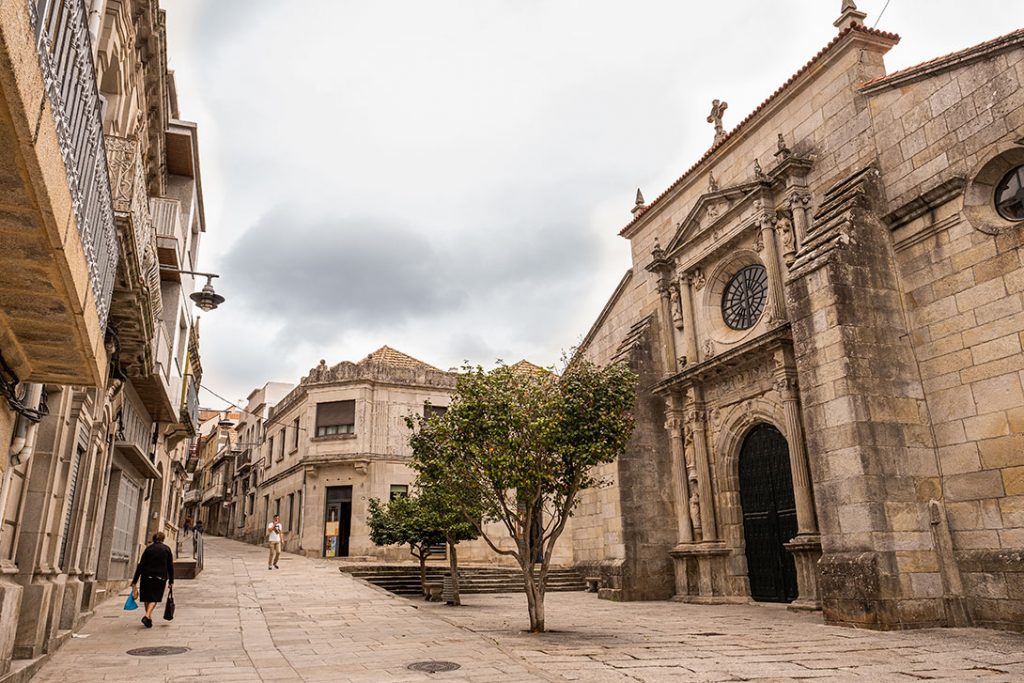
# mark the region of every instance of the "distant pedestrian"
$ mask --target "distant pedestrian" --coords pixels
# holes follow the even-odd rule
[[[268,570],[279,568],[278,563],[280,556],[283,539],[283,530],[279,520],[279,515],[274,515],[273,520],[267,527],[267,540],[269,549],[268,566]]]
[[[203,524],[201,520],[196,520],[194,528],[194,535],[202,535],[204,532],[204,528]]]
[[[185,536],[192,532],[193,526],[193,521],[190,516],[185,519],[183,525],[183,529]]]
[[[163,543],[166,534],[157,531],[152,538],[152,542],[143,552],[136,569],[132,582],[132,595],[144,602],[145,614],[141,620],[146,628],[152,628],[152,613],[157,604],[162,601],[165,588],[167,584],[173,585],[174,580],[173,567],[173,555],[171,549]]]

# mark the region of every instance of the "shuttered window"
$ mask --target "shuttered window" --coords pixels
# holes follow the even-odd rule
[[[351,400],[317,403],[316,426],[316,436],[324,436],[354,433],[355,411],[355,401]]]
[[[79,470],[84,454],[84,448],[78,447],[72,463],[69,475],[70,481],[68,497],[68,504],[66,508],[59,557],[59,566],[63,571],[68,569],[66,564],[75,507],[77,501]]]
[[[140,487],[126,477],[122,475],[120,482],[112,536],[111,555],[113,559],[127,561],[131,559],[138,513],[138,506],[140,494]]]
[[[438,417],[444,416],[447,411],[447,406],[438,406],[428,403],[424,403],[424,410],[423,414],[425,418]]]

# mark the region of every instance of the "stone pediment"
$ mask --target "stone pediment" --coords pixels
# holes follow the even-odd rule
[[[684,220],[677,225],[675,234],[666,251],[670,254],[699,235],[718,226],[724,226],[734,219],[737,213],[752,202],[759,195],[763,185],[759,180],[703,194],[697,200]]]

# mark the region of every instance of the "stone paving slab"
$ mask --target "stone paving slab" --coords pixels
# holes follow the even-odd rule
[[[471,682],[561,680],[500,649],[490,639],[451,624],[407,601],[340,573],[335,563],[282,554],[281,570],[267,571],[265,549],[207,536],[204,572],[195,580],[178,582],[175,588],[177,613],[173,623],[157,618],[153,629],[141,627],[141,610],[126,613],[121,609],[127,592],[104,602],[80,631],[89,637],[71,639],[32,679],[39,682],[154,681],[326,681],[349,682],[405,681],[466,681]],[[408,671],[407,664],[425,660],[447,660],[461,664],[459,671],[434,675]],[[189,647],[187,654],[159,657],[133,657],[124,653],[131,648],[168,645]]]
[[[207,567],[197,580],[179,582],[176,588],[177,618],[148,630],[139,624],[140,613],[121,611],[124,594],[101,605],[80,632],[90,637],[71,639],[33,679],[41,682],[150,681],[335,681],[357,683],[385,681],[457,681],[505,683],[578,680],[591,682],[768,681],[1024,681],[1024,635],[978,629],[944,629],[885,633],[822,625],[819,616],[757,605],[703,606],[664,602],[614,603],[586,593],[551,593],[546,600],[549,634],[528,634],[525,597],[519,594],[464,596],[465,606],[456,608],[398,597],[340,572],[336,563],[283,554],[280,570],[267,571],[263,549],[210,536],[206,545]],[[425,674],[407,670],[408,663],[426,660],[453,660],[463,667],[453,673]],[[185,655],[132,658],[125,650],[155,645],[181,645],[191,649]]]
[[[574,681],[784,681],[807,680],[850,681],[1024,681],[1024,635],[981,629],[933,629],[896,632],[881,632],[823,625],[819,614],[791,612],[779,606],[751,605],[695,605],[667,602],[640,602],[622,603],[600,600],[591,593],[550,593],[546,599],[547,634],[529,634],[525,596],[509,594],[464,596],[465,606],[456,608],[426,602],[421,609],[493,640],[496,644],[546,671]]]

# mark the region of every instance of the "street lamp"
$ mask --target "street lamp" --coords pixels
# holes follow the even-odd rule
[[[205,312],[212,311],[225,301],[225,297],[216,293],[212,284],[212,278],[219,277],[218,274],[209,273],[185,270],[181,270],[170,266],[161,265],[161,270],[166,271],[197,276],[202,276],[207,278],[206,282],[201,291],[190,294],[189,297],[199,308]]]

